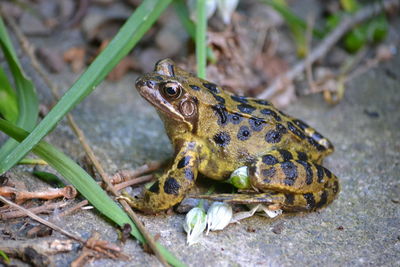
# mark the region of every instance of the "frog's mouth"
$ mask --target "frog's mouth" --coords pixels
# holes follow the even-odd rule
[[[156,107],[157,111],[162,114],[163,113],[172,118],[179,121],[184,121],[184,117],[178,112],[177,112],[176,108],[161,95],[160,91],[155,88],[156,82],[150,80],[144,81],[140,78],[136,80],[135,86],[142,97],[146,99],[149,103]]]

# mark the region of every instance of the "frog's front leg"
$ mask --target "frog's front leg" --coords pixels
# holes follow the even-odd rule
[[[128,198],[124,197],[133,208],[149,213],[155,213],[169,208],[180,202],[184,197],[187,192],[194,184],[198,171],[198,147],[195,142],[185,142],[180,148],[170,169],[166,170],[163,174],[149,189],[145,189],[144,196],[142,199],[138,199],[129,197]]]
[[[275,192],[273,204],[288,210],[314,210],[325,206],[334,200],[339,190],[339,183],[337,177],[327,169],[320,165],[307,160],[306,156],[295,152],[284,150],[275,150],[257,159],[249,168],[249,175],[252,187],[264,192]]]

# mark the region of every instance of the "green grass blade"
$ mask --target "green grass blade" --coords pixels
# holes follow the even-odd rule
[[[196,27],[196,42],[195,40],[196,48],[196,53],[197,69],[198,77],[205,79],[206,77],[206,46],[207,48],[206,41],[207,20],[206,13],[206,0],[198,0],[196,7],[197,17],[196,15],[197,20]]]
[[[70,158],[53,146],[41,140],[33,149],[33,152],[44,160],[68,180],[90,203],[104,215],[120,226],[129,223],[132,228],[131,234],[142,243],[145,242],[143,237],[139,231],[122,209],[112,200],[108,196],[86,171],[85,171]],[[0,119],[0,130],[20,142],[28,136],[29,132],[15,126],[6,120]],[[178,266],[185,266],[165,248],[159,244],[156,244],[165,258],[171,265]]]
[[[189,13],[186,4],[183,0],[173,0],[173,5],[178,16],[182,24],[186,31],[193,40],[195,40],[196,36],[196,27],[194,23],[190,20]],[[211,48],[207,45],[207,52],[206,50],[207,55],[207,59],[212,63],[216,63],[217,59]]]
[[[17,98],[15,92],[12,87],[4,71],[0,65],[0,115],[2,115],[5,119],[10,121],[14,123],[16,123],[18,119],[18,107]]]
[[[9,154],[4,160],[0,162],[0,175],[8,170],[27,154],[43,137],[47,135],[66,114],[77,104],[93,91],[96,87],[114,67],[136,44],[151,26],[169,4],[172,0],[145,0],[134,12],[110,43],[66,93],[42,121],[37,126],[28,137]]]
[[[284,19],[288,24],[293,26],[294,27],[299,27],[305,32],[307,28],[307,24],[303,19],[299,17],[295,14],[286,6],[282,0],[259,0],[262,2],[270,6],[276,10]],[[313,29],[313,35],[318,38],[323,38],[325,34],[325,33],[317,29]]]
[[[18,118],[16,124],[23,129],[30,131],[35,127],[38,117],[39,104],[33,83],[27,78],[23,71],[20,63],[11,42],[3,21],[0,16],[0,45],[10,69],[11,73],[13,76],[18,103]],[[18,143],[13,140],[9,140],[0,148],[0,162],[6,161],[6,157],[15,150],[18,145]]]

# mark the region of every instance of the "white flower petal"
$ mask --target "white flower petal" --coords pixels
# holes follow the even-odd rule
[[[230,24],[231,18],[231,17],[239,2],[239,0],[218,0],[218,10],[221,17],[223,21],[226,25]]]
[[[204,209],[198,207],[194,207],[196,208],[191,209],[186,215],[184,224],[183,225],[184,230],[187,232],[187,242],[190,246],[191,245],[198,242],[207,225],[206,216]]]
[[[212,231],[224,229],[231,221],[233,215],[232,208],[231,206],[225,203],[219,202],[214,202],[210,207],[207,213],[207,235],[210,230]]]

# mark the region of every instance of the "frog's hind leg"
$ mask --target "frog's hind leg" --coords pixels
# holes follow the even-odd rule
[[[166,171],[163,174],[149,189],[145,189],[144,196],[143,198],[134,198],[127,196],[121,197],[124,199],[134,208],[149,213],[155,213],[169,208],[180,202],[183,198],[188,190],[193,186],[198,172],[198,154],[196,144],[193,142],[188,142],[183,144],[176,156],[176,157],[171,167]]]
[[[288,210],[313,210],[324,207],[334,200],[339,190],[339,183],[337,177],[327,169],[320,165],[298,158],[296,153],[285,150],[275,150],[257,159],[249,168],[249,175],[251,184],[255,189],[266,192],[279,192],[274,198],[278,198],[273,203],[279,205]]]

